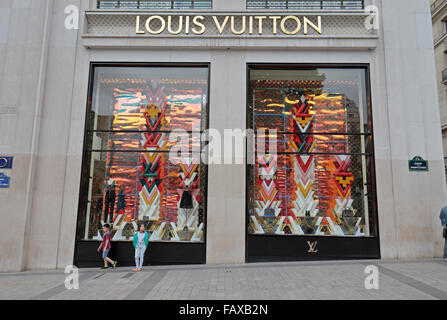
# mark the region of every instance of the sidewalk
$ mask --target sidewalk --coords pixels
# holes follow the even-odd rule
[[[148,267],[141,273],[132,273],[129,268],[117,268],[116,270],[80,269],[80,290],[66,290],[64,283],[66,276],[63,270],[52,271],[0,274],[0,299],[44,299],[80,299],[84,300],[105,299],[160,300],[183,299],[192,300],[219,300],[236,299],[247,300],[258,299],[262,300],[279,299],[422,299],[438,299],[447,300],[447,263],[439,259],[430,260],[394,261],[343,261],[276,263],[212,266],[208,265]],[[364,284],[366,278],[365,267],[369,265],[376,265],[379,269],[379,290],[366,290]]]

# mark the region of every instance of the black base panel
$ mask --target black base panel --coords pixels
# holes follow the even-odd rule
[[[165,243],[157,242],[155,243],[149,243],[149,247],[145,254],[144,265],[170,265],[193,264],[202,264],[206,263],[206,248],[205,244],[189,243]],[[78,241],[77,244],[74,265],[81,268],[98,267],[103,264],[101,254],[97,252],[100,242],[94,241]],[[135,266],[135,251],[132,242],[119,241],[117,242],[112,242],[112,248],[108,256],[113,260],[117,260],[120,266]]]
[[[247,236],[247,262],[269,262],[292,261],[342,260],[369,259],[380,259],[380,253],[379,242],[377,238],[359,238],[337,237],[318,237],[296,236]]]

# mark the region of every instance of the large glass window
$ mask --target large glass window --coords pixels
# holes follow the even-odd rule
[[[340,68],[286,67],[277,69],[267,66],[252,66],[250,72],[248,117],[249,128],[253,129],[256,137],[248,150],[254,157],[254,165],[248,168],[248,221],[249,235],[293,235],[366,237],[376,235],[376,210],[374,190],[374,166],[371,115],[367,91],[366,68]]]
[[[104,223],[112,223],[112,240],[130,240],[141,222],[150,233],[150,241],[202,242],[204,238],[206,187],[206,166],[200,163],[201,133],[207,128],[208,66],[123,67],[109,66],[95,66],[94,71],[85,145],[78,238],[86,240],[101,240],[101,228]],[[190,151],[189,155],[176,158],[169,153],[174,145]]]

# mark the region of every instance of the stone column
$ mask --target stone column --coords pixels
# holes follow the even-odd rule
[[[407,1],[403,0],[386,1],[381,1],[383,19],[381,29],[383,38],[386,90],[388,119],[390,131],[390,141],[393,193],[387,196],[394,198],[394,210],[395,230],[389,230],[381,221],[381,228],[389,234],[382,233],[382,247],[385,238],[393,231],[397,244],[396,250],[398,258],[416,258],[439,256],[441,252],[441,230],[439,216],[440,209],[447,204],[447,200],[442,145],[441,141],[440,120],[434,58],[430,5],[428,1],[422,0]],[[408,161],[418,155],[429,161],[430,171],[425,173],[409,172]]]
[[[220,165],[212,164],[209,166],[208,187],[207,235],[207,264],[245,263],[245,175],[245,165]],[[218,130],[223,138],[225,129],[246,129],[246,71],[245,54],[241,51],[226,51],[214,51],[211,56],[210,105],[210,128]],[[234,155],[230,159],[235,160]]]

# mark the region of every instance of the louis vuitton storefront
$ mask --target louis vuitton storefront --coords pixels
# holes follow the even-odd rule
[[[144,224],[150,235],[151,249],[148,253],[149,263],[206,263],[208,236],[213,238],[210,224],[213,219],[228,219],[226,228],[232,224],[240,239],[239,250],[245,249],[245,261],[263,261],[380,258],[375,188],[373,131],[370,92],[370,63],[323,63],[319,61],[300,63],[285,60],[280,48],[292,39],[320,41],[333,27],[344,28],[333,15],[323,16],[317,11],[309,14],[218,14],[203,13],[199,15],[147,14],[139,12],[120,13],[120,20],[111,11],[105,22],[104,12],[88,12],[87,19],[90,33],[104,32],[104,23],[112,21],[133,34],[131,38],[145,46],[151,41],[168,41],[172,44],[210,39],[217,47],[196,47],[186,58],[163,62],[164,43],[151,53],[156,56],[151,60],[105,62],[101,58],[90,62],[90,81],[75,260],[79,266],[98,264],[95,249],[102,238],[102,224],[112,223],[113,254],[124,264],[133,262],[131,239],[139,224]],[[225,175],[236,169],[246,174],[222,184],[226,210],[211,211],[208,186],[216,183],[208,173],[216,167]],[[239,200],[246,205],[237,209],[238,217],[230,217],[234,200],[224,195],[233,187],[242,191]],[[212,102],[216,89],[224,93],[235,86],[240,93],[230,100],[226,93],[216,107]],[[260,46],[268,46],[261,53],[278,57],[272,60],[248,59]],[[358,31],[374,42],[375,32],[363,27]],[[247,121],[228,122],[224,125],[220,121],[236,115]],[[362,22],[366,17],[360,15],[354,18],[346,16],[353,24]],[[189,49],[181,47],[170,52],[175,56]],[[214,63],[213,54],[222,56],[224,61]],[[230,42],[229,47],[220,47],[225,40]],[[240,48],[230,43],[244,41]],[[278,48],[270,48],[270,42],[277,42]],[[228,70],[225,74],[218,70],[226,65]],[[85,41],[94,41],[89,35],[84,35]]]
[[[209,86],[210,64],[142,63],[91,63],[90,95],[87,116],[78,228],[76,263],[81,266],[98,263],[95,249],[102,238],[102,225],[109,222],[112,226],[113,252],[122,263],[132,262],[132,239],[138,225],[144,224],[150,235],[151,247],[149,260],[153,263],[205,263],[206,259],[208,165],[222,164],[222,171],[228,166],[246,167],[246,221],[246,261],[376,258],[380,257],[374,177],[374,157],[368,65],[336,64],[328,66],[289,64],[247,64],[248,83],[245,136],[247,142],[245,163],[235,164],[227,161],[233,152],[224,148],[223,160],[215,156],[216,146],[224,145],[209,127]],[[242,139],[235,147],[245,145]]]
[[[189,7],[177,7],[181,1],[158,1],[172,4],[170,8],[152,8],[154,1],[100,1],[78,0],[81,28],[63,31],[65,37],[49,34],[42,117],[38,154],[55,154],[50,164],[40,160],[38,168],[55,174],[43,176],[36,171],[29,206],[22,269],[61,267],[71,263],[81,267],[100,266],[101,260],[96,251],[103,235],[102,227],[106,222],[112,225],[112,256],[123,266],[134,264],[132,239],[139,225],[144,224],[149,233],[149,249],[146,254],[146,264],[214,264],[281,261],[433,257],[441,241],[435,234],[435,217],[445,198],[441,139],[438,122],[433,55],[428,40],[429,8],[421,0],[411,8],[405,7],[405,1],[303,1],[274,1],[278,6],[261,5],[267,1],[192,1]],[[409,172],[408,161],[418,155],[428,161],[430,170],[425,172]],[[418,33],[415,40],[410,29],[401,30],[395,21],[416,21]],[[35,255],[37,241],[52,248]],[[50,190],[50,196],[38,197],[40,190]],[[50,118],[60,134],[53,133]],[[52,214],[41,214],[50,205]],[[60,74],[70,75],[61,82]]]

